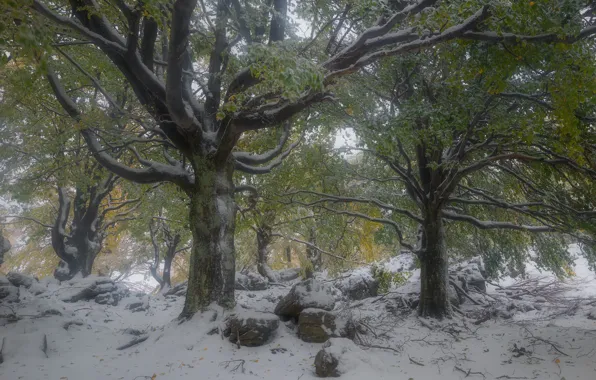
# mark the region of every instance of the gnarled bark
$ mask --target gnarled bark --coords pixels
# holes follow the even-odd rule
[[[421,269],[420,277],[421,281],[420,298],[419,307],[418,311],[420,316],[439,318],[450,317],[452,313],[448,293],[448,262],[444,228],[442,219],[439,214],[436,212],[431,214],[425,222],[422,228],[422,244],[419,254]]]
[[[189,269],[189,280],[185,305],[181,317],[188,317],[212,302],[216,302],[225,307],[232,307],[234,303],[235,261],[234,232],[235,225],[236,207],[234,200],[234,186],[232,180],[233,168],[233,161],[229,160],[222,164],[207,158],[197,158],[193,164],[201,169],[201,175],[196,178],[191,194],[190,217],[190,225],[193,236],[193,243]]]

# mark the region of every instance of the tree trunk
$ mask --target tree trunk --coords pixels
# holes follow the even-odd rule
[[[54,277],[60,281],[66,281],[71,279],[80,273],[83,278],[89,276],[92,272],[94,261],[99,251],[92,248],[95,243],[91,242],[86,242],[75,246],[71,242],[67,242],[64,247],[64,252],[57,252],[59,257],[62,259],[58,267],[54,272]]]
[[[322,260],[321,253],[315,248],[316,244],[316,230],[314,226],[309,229],[309,242],[311,245],[306,246],[306,254],[311,264],[311,267],[307,268],[305,272],[305,278],[311,278],[314,276],[314,272],[319,271],[322,265]]]
[[[419,256],[421,267],[421,289],[419,307],[418,311],[420,316],[438,318],[450,317],[452,313],[451,307],[448,295],[448,263],[444,229],[442,219],[439,212],[433,212],[431,216],[427,217],[423,226],[423,231],[421,239],[421,248]]]
[[[188,289],[184,308],[181,317],[186,318],[191,316],[197,311],[216,300],[221,306],[232,308],[234,304],[235,259],[234,240],[234,234],[236,207],[234,200],[234,188],[232,180],[233,170],[233,160],[219,164],[207,159],[197,158],[194,164],[197,175],[191,196],[189,221],[193,236],[193,243],[190,260]]]
[[[167,288],[171,288],[171,267],[173,259],[173,256],[167,255],[164,259],[164,268],[163,272],[162,281],[160,284],[161,289]]]
[[[289,246],[287,246],[285,252],[286,250],[286,259],[288,263],[291,263],[291,247]]]
[[[279,282],[271,268],[268,266],[267,261],[268,246],[269,246],[271,239],[271,228],[267,226],[262,226],[257,228],[256,234],[257,242],[257,269],[260,274],[271,282]]]

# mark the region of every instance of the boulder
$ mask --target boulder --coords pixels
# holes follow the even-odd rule
[[[280,316],[297,318],[304,309],[313,308],[322,309],[328,311],[333,310],[336,302],[337,290],[330,285],[319,282],[313,279],[309,279],[294,285],[286,296],[280,300],[275,309],[274,313]]]
[[[235,290],[246,290],[251,291],[260,290],[264,290],[268,288],[268,283],[267,279],[256,273],[252,272],[240,273],[242,272],[236,272]]]
[[[110,278],[104,277],[91,277],[91,276],[79,281],[70,281],[69,284],[73,285],[72,288],[65,288],[67,289],[61,297],[62,301],[67,302],[77,302],[83,300],[91,300],[101,294],[113,292],[118,290],[118,288]]]
[[[376,297],[378,293],[378,288],[379,284],[378,280],[374,279],[370,273],[355,273],[353,274],[339,279],[334,282],[335,287],[342,291],[342,293],[352,300],[360,300],[371,297]]]
[[[132,312],[140,312],[148,310],[150,306],[149,302],[149,298],[147,295],[143,295],[139,301],[132,302],[128,304],[124,307]]]
[[[12,286],[12,285],[9,280],[8,280],[6,276],[0,276],[0,286]]]
[[[238,343],[243,346],[253,347],[262,345],[269,341],[279,326],[279,321],[278,317],[272,314],[252,311],[241,311],[230,316],[227,321],[227,327],[225,332],[225,336],[229,336],[229,342]]]
[[[19,298],[20,294],[19,288],[14,286],[10,284],[6,285],[0,285],[0,301],[4,303],[16,303],[21,302]]]
[[[30,276],[15,272],[9,272],[6,277],[7,277],[8,281],[14,285],[14,286],[18,287],[22,286],[26,288],[30,288],[33,284],[38,282],[38,280],[31,276]]]
[[[280,282],[284,282],[291,281],[296,279],[301,276],[300,275],[301,269],[299,268],[289,268],[281,270],[277,271],[274,271],[276,276],[279,280]]]
[[[320,377],[337,377],[350,371],[354,370],[363,365],[379,369],[382,365],[378,360],[370,356],[349,339],[343,338],[331,338],[324,344],[322,349],[317,354],[315,358],[315,372]],[[362,374],[371,372],[365,369]]]
[[[481,257],[475,257],[471,261],[459,265],[455,268],[450,269],[450,277],[455,278],[462,282],[460,286],[467,291],[471,286],[483,292],[486,292],[486,283],[485,276],[486,272]]]
[[[592,310],[588,312],[587,317],[588,319],[592,320],[596,320],[596,308],[593,308]]]
[[[309,308],[304,310],[300,313],[298,325],[298,335],[304,342],[322,343],[333,337],[345,337],[352,338],[354,331],[349,320],[338,317],[334,313],[320,309]]]

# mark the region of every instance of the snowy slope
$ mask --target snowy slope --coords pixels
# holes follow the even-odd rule
[[[0,364],[0,380],[24,379],[28,380],[45,379],[67,380],[88,379],[311,379],[315,378],[313,359],[323,344],[306,343],[297,338],[294,324],[290,322],[281,323],[273,339],[263,347],[238,347],[217,333],[210,335],[216,327],[221,326],[227,313],[215,306],[181,325],[175,320],[183,305],[183,297],[150,296],[148,310],[134,313],[126,309],[126,305],[139,299],[134,294],[120,301],[118,306],[99,305],[92,301],[65,303],[60,300],[63,290],[53,281],[41,281],[46,291],[37,297],[21,287],[21,303],[0,306],[0,316],[14,312],[22,317],[19,321],[0,325],[0,340],[4,337],[4,363]],[[549,316],[562,309],[547,301],[542,310],[518,311],[511,319],[492,318],[476,325],[474,314],[485,309],[469,304],[462,305],[462,311],[470,313],[470,318],[457,317],[452,320],[439,323],[418,319],[412,310],[389,310],[398,292],[383,296],[350,303],[339,303],[336,308],[367,325],[368,330],[359,335],[359,341],[366,354],[346,357],[344,379],[558,379],[596,380],[596,321],[586,318],[590,308],[596,308],[594,301],[587,299],[577,300],[577,307],[556,317]],[[264,291],[237,291],[237,310],[251,309],[263,312],[272,312],[279,298],[289,292],[289,287],[274,287]],[[583,282],[580,289],[556,297],[586,297],[596,294],[596,276],[584,272],[591,282]],[[148,334],[147,341],[123,350],[116,349],[135,338],[134,330]],[[512,302],[542,303],[541,299],[525,296]],[[502,299],[504,293],[493,287],[488,290],[495,298]],[[47,357],[43,350],[44,335],[47,341]],[[80,324],[71,324],[66,331],[63,324],[74,321]]]

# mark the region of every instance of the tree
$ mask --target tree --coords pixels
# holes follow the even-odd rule
[[[50,235],[52,248],[61,261],[54,273],[56,278],[62,281],[70,279],[79,273],[84,277],[91,274],[95,259],[102,249],[104,241],[109,233],[113,233],[120,224],[131,219],[131,215],[139,205],[140,198],[130,198],[135,189],[122,183],[119,177],[103,168],[92,158],[78,134],[71,126],[72,121],[46,109],[35,109],[37,103],[11,93],[12,97],[4,97],[2,107],[5,121],[0,126],[1,144],[3,152],[0,162],[4,179],[1,189],[16,194],[15,200],[29,204],[28,210],[21,215],[7,215],[2,217],[13,222],[26,222],[41,227],[39,238]]]
[[[509,5],[497,4],[491,7],[475,0],[457,3],[422,0],[415,2],[390,2],[378,7],[326,6],[329,24],[312,38],[316,41],[321,34],[330,35],[328,53],[305,58],[300,53],[309,49],[310,40],[299,50],[284,49],[287,29],[287,0],[274,0],[269,8],[268,2],[221,0],[202,4],[197,11],[197,0],[139,2],[132,6],[123,1],[100,3],[90,0],[49,1],[32,0],[29,7],[10,7],[4,18],[29,26],[40,25],[31,33],[44,47],[27,45],[33,58],[47,71],[47,79],[64,110],[83,127],[81,133],[98,161],[105,167],[125,179],[143,183],[169,181],[181,187],[191,198],[189,217],[194,241],[190,267],[189,284],[183,315],[188,316],[215,300],[229,307],[234,301],[234,225],[236,208],[234,204],[232,174],[235,169],[251,173],[268,172],[281,161],[283,144],[266,153],[253,155],[233,151],[236,144],[244,132],[273,128],[309,107],[330,98],[329,89],[341,78],[387,56],[402,55],[457,38],[487,41],[523,40],[572,42],[593,34],[594,28],[561,33],[557,30],[530,37],[513,33],[526,31],[518,24],[500,25],[501,14],[511,11]],[[121,147],[130,143],[123,132],[102,145],[96,123],[86,123],[84,109],[71,98],[62,83],[69,76],[57,74],[52,66],[59,57],[43,52],[62,45],[76,51],[76,58],[86,58],[86,69],[74,59],[68,61],[82,71],[117,112],[111,111],[114,118],[127,118],[127,112],[116,107],[116,103],[93,73],[102,65],[118,69],[119,77],[107,79],[118,87],[130,87],[146,112],[141,119],[151,118],[156,126],[148,128],[163,136],[179,155],[178,160],[154,161],[158,156],[138,157],[137,167],[120,162],[109,145]],[[358,25],[346,26],[343,20],[352,16],[353,12],[365,13],[364,22],[381,15],[375,25],[366,29]],[[568,13],[575,23],[583,8],[572,6]],[[97,48],[103,54],[97,62],[87,58],[99,56]],[[259,12],[272,15],[265,22]],[[505,33],[496,33],[491,30],[512,30]],[[199,95],[195,97],[194,82]],[[356,36],[351,30],[361,31]]]
[[[359,146],[350,149],[373,159],[370,167],[354,165],[355,177],[369,183],[370,194],[351,196],[302,192],[316,199],[305,204],[330,205],[360,203],[373,205],[383,212],[383,218],[374,218],[337,207],[325,206],[329,211],[366,218],[391,226],[397,232],[401,245],[416,253],[421,266],[420,316],[442,318],[451,314],[448,293],[448,261],[445,226],[461,222],[479,230],[506,230],[526,233],[543,266],[559,269],[569,257],[566,235],[583,245],[594,246],[596,211],[590,199],[596,186],[594,117],[593,84],[588,80],[594,71],[592,44],[565,47],[548,45],[526,46],[488,43],[476,45],[447,44],[416,56],[387,62],[371,75],[365,75],[357,86],[372,99],[350,122],[360,141]]]

